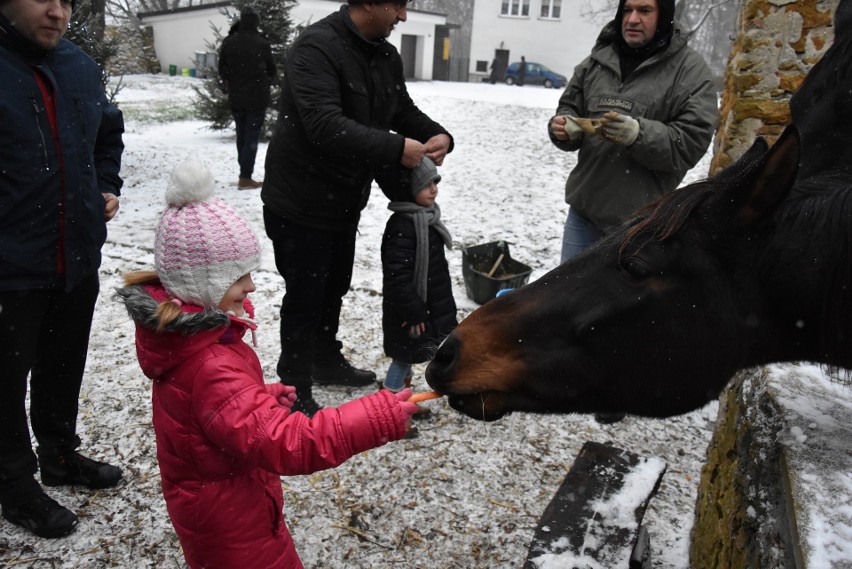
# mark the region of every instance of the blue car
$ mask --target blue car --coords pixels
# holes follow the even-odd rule
[[[537,63],[528,61],[526,64],[526,72],[524,84],[541,85],[547,88],[564,88],[567,84],[567,79],[564,75],[554,72],[544,65]],[[521,62],[512,62],[505,71],[505,82],[509,85],[513,85],[518,82],[518,68]]]

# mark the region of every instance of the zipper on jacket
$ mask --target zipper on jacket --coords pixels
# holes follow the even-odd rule
[[[80,126],[83,139],[86,143],[86,145],[89,145],[89,140],[87,139],[86,128],[86,121],[81,102],[80,98],[75,96],[73,99],[76,110],[80,120]]]
[[[44,135],[40,118],[41,114],[37,99],[35,97],[31,97],[31,101],[34,109],[37,129],[41,139],[43,152],[45,171],[50,169],[46,140]]]

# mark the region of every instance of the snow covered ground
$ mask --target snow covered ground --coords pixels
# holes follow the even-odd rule
[[[495,568],[521,567],[538,519],[585,440],[607,442],[640,455],[660,457],[669,467],[644,519],[650,530],[655,568],[685,569],[697,482],[718,405],[665,421],[630,418],[611,426],[599,426],[591,417],[514,415],[489,424],[469,420],[437,400],[433,418],[419,424],[420,437],[364,453],[335,470],[282,479],[288,523],[306,567]],[[263,267],[254,277],[259,289],[253,296],[260,323],[258,351],[269,382],[276,381],[274,368],[278,352],[278,306],[285,287],[274,266],[271,245],[264,237],[259,191],[236,191],[237,169],[233,131],[213,132],[191,117],[194,78],[155,75],[124,77],[125,88],[117,95],[127,121],[121,212],[110,224],[102,269],[102,294],[96,311],[87,375],[81,400],[79,428],[86,452],[122,466],[126,476],[118,488],[96,492],[79,489],[49,489],[52,496],[81,515],[77,532],[64,539],[44,541],[0,519],[0,567],[183,568],[182,556],[160,493],[150,406],[150,385],[136,364],[132,326],[122,306],[110,297],[123,272],[153,267],[153,237],[170,169],[190,157],[205,161],[217,178],[219,194],[252,223],[264,247]],[[418,105],[455,135],[456,148],[444,163],[438,201],[457,248],[448,253],[461,318],[478,306],[465,296],[459,248],[501,239],[509,241],[513,257],[533,267],[533,280],[557,265],[566,206],[562,186],[576,156],[555,150],[546,136],[546,125],[561,92],[537,87],[510,87],[505,85],[417,82],[408,87]],[[376,189],[362,217],[352,289],[344,301],[340,338],[351,361],[382,374],[389,363],[381,349],[381,233],[389,213],[383,195]],[[314,393],[320,402],[334,406],[368,391],[318,387]],[[688,175],[687,182],[706,175],[709,155]],[[255,177],[262,178],[266,144],[261,145]],[[415,385],[423,388],[422,366],[416,367]]]

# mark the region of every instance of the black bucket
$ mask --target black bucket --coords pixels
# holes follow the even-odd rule
[[[482,304],[494,298],[500,290],[517,288],[526,284],[532,271],[531,267],[511,258],[509,251],[509,245],[504,241],[496,241],[488,243],[469,247],[462,250],[462,270],[467,296],[478,304]]]

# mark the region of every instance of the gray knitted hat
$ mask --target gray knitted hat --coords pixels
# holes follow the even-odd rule
[[[429,158],[425,156],[421,162],[411,172],[411,184],[412,196],[416,196],[419,192],[431,182],[439,183],[442,177],[438,174],[436,164]]]

